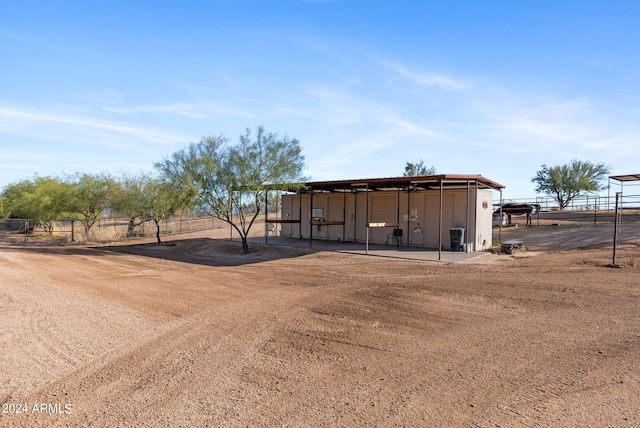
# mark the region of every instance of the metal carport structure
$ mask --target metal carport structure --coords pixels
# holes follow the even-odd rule
[[[623,194],[624,183],[629,182],[640,181],[640,174],[626,174],[622,175],[609,176],[609,183],[608,190],[611,186],[611,180],[619,181],[620,185],[620,192],[616,192],[615,203],[615,213],[613,245],[613,249],[612,266],[617,266],[616,261],[616,253],[619,230],[620,221],[619,205],[621,201]]]
[[[400,192],[407,194],[407,214],[411,205],[411,195],[416,192],[423,191],[439,192],[438,217],[438,248],[440,260],[443,244],[443,195],[446,190],[466,190],[466,197],[467,205],[465,211],[465,224],[469,224],[469,210],[470,196],[473,191],[477,197],[478,190],[495,190],[500,191],[500,200],[502,200],[502,190],[505,186],[480,175],[462,175],[444,174],[440,175],[401,177],[306,182],[301,188],[291,190],[299,195],[298,219],[291,218],[266,221],[277,223],[299,224],[299,236],[302,240],[302,194],[309,194],[309,246],[313,244],[313,226],[342,226],[342,240],[346,241],[351,238],[347,236],[346,225],[347,195],[353,194],[355,201],[358,194],[366,194],[365,216],[367,236],[365,242],[365,248],[368,252],[369,236],[369,230],[375,228],[391,228],[395,230],[405,223],[400,219]],[[376,192],[394,192],[398,193],[395,221],[374,222],[370,221],[370,195]],[[314,211],[314,195],[333,193],[343,194],[342,218],[325,219],[318,210]],[[408,226],[411,220],[408,216],[406,220]],[[357,231],[354,226],[354,236]],[[476,221],[475,214],[472,220]],[[409,245],[409,239],[405,245]],[[474,222],[474,231],[476,226]]]

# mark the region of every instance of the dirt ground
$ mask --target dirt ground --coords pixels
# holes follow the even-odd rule
[[[207,232],[170,238],[162,247],[145,241],[95,246],[80,245],[0,244],[0,426],[188,426],[339,426],[560,427],[575,426],[638,427],[640,423],[640,236],[629,236],[616,252],[620,268],[610,268],[612,249],[605,239],[580,249],[543,248],[551,233],[565,229],[517,228],[503,231],[505,239],[523,239],[533,251],[524,255],[479,257],[457,265],[253,244],[249,255],[238,255],[239,243],[216,239]],[[569,235],[557,240],[566,244]]]

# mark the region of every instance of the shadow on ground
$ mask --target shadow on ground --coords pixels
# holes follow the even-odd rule
[[[240,241],[234,241],[206,238],[188,238],[168,241],[162,244],[152,243],[125,245],[111,245],[100,248],[111,253],[129,254],[181,262],[212,266],[236,266],[259,263],[274,260],[300,257],[315,252],[314,250],[297,248],[284,248],[250,243],[250,252],[246,254],[240,254],[241,246]]]
[[[28,244],[3,246],[1,251],[14,252],[26,252],[42,254],[78,256],[84,257],[93,256],[133,255],[189,263],[211,266],[236,266],[259,263],[274,260],[299,257],[315,252],[315,250],[298,248],[285,248],[250,243],[250,254],[240,254],[241,242],[208,238],[190,238],[183,239],[168,240],[162,244],[152,243],[134,243],[117,245],[89,246],[69,244],[65,245],[38,245]]]
[[[494,242],[504,242],[508,240],[518,240],[523,241],[528,251],[558,251],[593,247],[597,245],[612,245],[614,237],[614,224],[594,225],[566,225],[560,224],[556,226],[549,225],[545,226],[520,226],[503,228],[501,232],[494,228],[493,236]],[[619,226],[618,242],[628,242],[640,239],[640,223],[624,223]]]

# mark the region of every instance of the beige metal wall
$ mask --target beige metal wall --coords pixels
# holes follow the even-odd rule
[[[407,245],[432,249],[437,249],[439,240],[440,191],[399,192],[398,191],[378,192],[340,193],[321,193],[313,195],[313,207],[317,215],[321,209],[324,221],[344,221],[345,225],[310,225],[310,195],[283,195],[283,219],[299,219],[300,201],[302,202],[302,224],[281,224],[281,235],[288,237],[299,237],[301,228],[303,238],[308,238],[312,226],[314,239],[342,240],[360,242],[366,242],[366,223],[399,223],[399,227],[403,230],[402,245]],[[491,208],[492,192],[487,190],[478,190],[471,188],[468,193],[466,189],[444,190],[442,196],[442,241],[443,249],[450,249],[450,228],[461,227],[465,228],[465,242],[473,244],[474,250],[482,250],[491,246],[492,217]],[[393,230],[392,226],[387,228],[370,228],[370,243],[385,244],[388,236]]]

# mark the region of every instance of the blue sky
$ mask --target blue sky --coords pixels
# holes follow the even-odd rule
[[[269,131],[299,138],[307,163],[305,175],[315,180],[400,176],[407,161],[422,161],[444,174],[480,174],[505,185],[504,198],[535,198],[532,178],[543,163],[552,167],[575,159],[610,164],[612,174],[640,173],[640,1],[541,0],[469,1],[284,0],[236,1],[111,1],[45,1],[3,2],[0,26],[0,187],[27,177],[79,172],[152,170],[153,163],[205,136],[225,135],[233,141],[246,129],[262,125]]]

